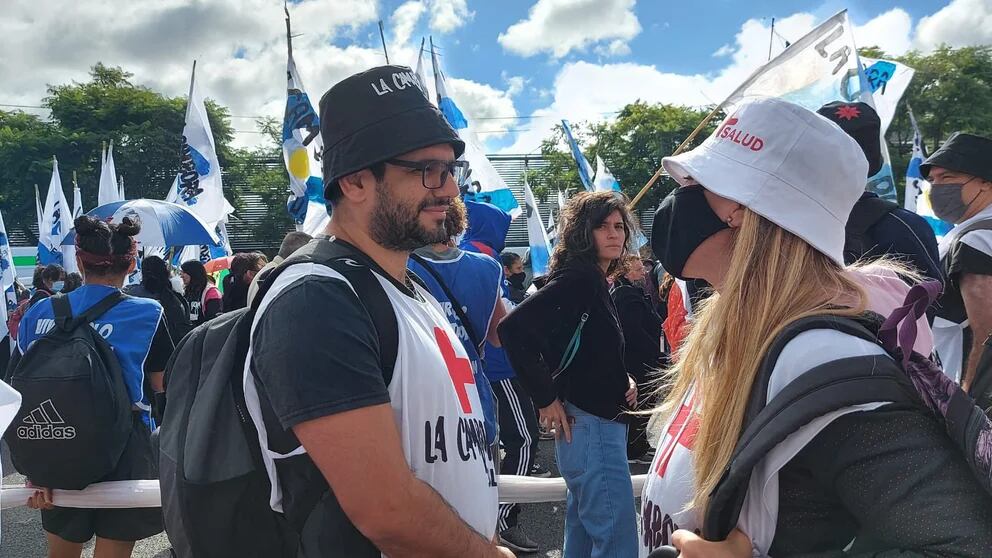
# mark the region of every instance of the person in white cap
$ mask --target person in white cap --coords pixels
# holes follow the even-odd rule
[[[661,409],[666,424],[642,496],[641,557],[665,545],[678,546],[682,557],[828,555],[987,555],[992,545],[992,498],[985,494],[933,415],[901,394],[901,369],[876,342],[854,332],[868,332],[866,309],[887,316],[909,289],[893,273],[906,271],[884,262],[867,269],[844,266],[845,221],[862,192],[868,164],[857,143],[832,122],[804,108],[778,99],[755,99],[739,106],[698,149],[663,160],[664,167],[681,186],[661,203],[654,220],[654,249],[662,265],[675,276],[706,279],[717,291],[700,307],[677,364],[670,372],[670,392]],[[869,376],[890,391],[853,391],[831,387],[857,375]],[[923,337],[915,347],[926,355],[933,342]],[[916,325],[926,331],[925,316]]]

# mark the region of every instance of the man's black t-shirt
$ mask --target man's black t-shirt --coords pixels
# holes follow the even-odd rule
[[[300,444],[291,430],[294,425],[325,416],[389,402],[390,398],[381,372],[378,338],[373,324],[362,304],[348,285],[334,278],[304,273],[309,264],[299,264],[283,274],[303,275],[281,289],[282,281],[273,286],[280,291],[270,295],[253,331],[251,360],[270,450],[285,454],[296,449]],[[379,551],[348,519],[323,476],[307,454],[275,460],[282,495],[282,508],[288,520],[301,535],[301,556],[380,557]]]

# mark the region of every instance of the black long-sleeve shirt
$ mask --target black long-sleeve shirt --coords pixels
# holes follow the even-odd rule
[[[574,266],[555,272],[546,284],[509,313],[498,329],[503,346],[518,376],[539,408],[547,407],[557,398],[572,403],[584,411],[609,420],[625,421],[627,407],[624,396],[629,387],[624,361],[624,337],[602,272],[594,266]],[[569,367],[553,382],[551,373],[558,368],[562,355],[584,312],[589,316],[582,332],[580,346]]]

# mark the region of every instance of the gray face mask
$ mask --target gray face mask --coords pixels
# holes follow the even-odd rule
[[[957,224],[961,221],[968,208],[971,203],[964,203],[961,196],[963,187],[966,183],[933,184],[930,190],[929,197],[931,206],[936,217],[944,221]]]

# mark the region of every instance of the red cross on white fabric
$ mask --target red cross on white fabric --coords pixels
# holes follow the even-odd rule
[[[457,355],[451,342],[445,331],[439,327],[435,327],[434,332],[437,343],[445,363],[454,388],[458,397],[462,411],[467,414],[472,412],[471,404],[466,385],[476,383],[470,361],[466,358],[462,358]]]

